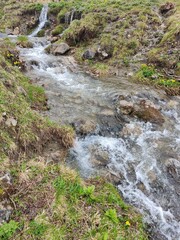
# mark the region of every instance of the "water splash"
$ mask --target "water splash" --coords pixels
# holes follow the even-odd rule
[[[44,25],[45,27],[45,24],[47,21],[48,5],[49,4],[45,4],[42,9],[39,17],[39,24],[37,28],[28,36],[31,37],[35,37],[40,30],[43,29]]]
[[[166,173],[161,168],[161,164],[159,164],[159,159],[161,157],[156,149],[158,146],[158,141],[163,140],[164,144],[168,138],[170,143],[174,136],[174,134],[166,130],[164,131],[153,131],[152,124],[134,123],[140,127],[141,127],[142,132],[136,139],[133,135],[126,139],[118,138],[119,139],[99,136],[88,136],[84,139],[77,139],[75,146],[71,151],[71,153],[77,161],[78,167],[81,171],[84,177],[88,177],[94,174],[98,174],[97,170],[91,163],[91,148],[96,146],[103,151],[108,151],[110,162],[107,166],[107,168],[117,172],[122,176],[121,183],[117,186],[124,198],[130,203],[136,206],[144,216],[145,222],[154,227],[153,232],[158,233],[161,237],[158,239],[178,240],[180,235],[180,225],[177,219],[176,212],[179,207],[178,196],[177,198],[176,190],[170,182]]]

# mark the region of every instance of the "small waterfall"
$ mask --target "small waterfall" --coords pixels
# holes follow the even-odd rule
[[[48,6],[48,4],[45,4],[42,9],[41,12],[39,19],[39,24],[37,28],[28,36],[32,37],[35,37],[39,31],[43,28],[47,20]]]
[[[65,16],[65,22],[67,25],[71,24],[72,21],[76,19],[78,20],[81,19],[81,12],[77,11],[75,10],[77,9],[75,9],[71,10],[71,11],[66,13]]]

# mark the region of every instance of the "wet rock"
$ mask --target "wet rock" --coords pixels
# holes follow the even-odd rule
[[[99,135],[104,136],[119,137],[121,133],[122,127],[122,126],[117,118],[113,115],[99,115],[98,118],[99,127],[98,125]]]
[[[169,174],[170,174],[173,179],[178,182],[180,181],[180,161],[176,160],[177,159],[169,158],[171,159],[167,159],[165,162],[166,169],[168,173]]]
[[[69,45],[65,43],[62,43],[58,44],[53,44],[51,49],[50,52],[55,55],[63,55],[69,51],[70,49]]]
[[[157,177],[154,171],[152,170],[150,170],[147,175],[150,182],[152,183],[156,181],[157,179]]]
[[[120,110],[122,114],[128,115],[132,113],[134,109],[134,106],[132,102],[129,102],[125,100],[120,100],[118,106],[118,107]]]
[[[74,20],[80,20],[81,18],[82,12],[80,11],[78,11],[74,9],[73,10],[65,13],[65,15],[61,16],[60,20],[59,18],[60,22],[60,23],[64,23],[69,24]]]
[[[146,192],[146,188],[144,184],[141,182],[140,182],[137,184],[138,190],[139,188],[142,192]]]
[[[96,123],[94,121],[90,120],[85,120],[81,119],[77,121],[72,124],[75,129],[77,134],[84,135],[91,134],[95,132],[96,130]]]
[[[121,180],[122,182],[123,176],[121,176],[119,172],[114,171],[110,169],[100,169],[98,173],[99,175],[105,178],[106,178],[107,181],[113,183],[111,184],[116,184],[116,185],[120,184]]]
[[[97,52],[93,50],[88,49],[88,50],[85,51],[82,56],[83,59],[87,59],[90,60],[95,59],[95,58],[97,54]]]
[[[132,135],[136,137],[140,135],[142,133],[142,129],[137,125],[133,124],[125,124],[123,128],[121,133],[122,135],[123,136],[128,137],[126,136]]]
[[[123,122],[130,122],[131,118],[131,117],[135,117],[146,122],[156,123],[157,124],[161,124],[165,121],[163,116],[160,112],[160,107],[156,105],[151,101],[149,99],[145,100],[144,99],[139,102],[137,102],[137,96],[129,96],[123,97],[125,96],[119,96],[119,100],[120,99],[116,104],[116,115],[119,120]]]
[[[161,14],[166,14],[171,10],[175,8],[175,4],[171,2],[168,2],[163,5],[161,5],[159,10]]]
[[[146,122],[149,122],[159,124],[163,124],[165,120],[164,119],[164,118],[160,112],[160,111],[150,105],[146,104],[146,101],[141,101],[140,104],[136,104],[134,107],[134,111],[133,111],[132,115],[137,117],[142,120]]]
[[[114,111],[110,109],[105,109],[101,111],[100,114],[101,115],[110,116],[114,116]]]
[[[13,30],[12,34],[15,35],[19,35],[20,34],[20,30],[19,27],[17,27]]]
[[[35,60],[31,60],[30,63],[30,64],[35,66],[39,66],[39,62]]]
[[[92,167],[97,167],[101,166],[105,167],[110,161],[108,152],[106,150],[98,149],[98,147],[96,148],[97,147],[93,147],[90,149],[91,155],[91,160],[90,158],[91,164],[94,166]]]

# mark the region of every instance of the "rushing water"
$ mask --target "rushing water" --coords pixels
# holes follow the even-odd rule
[[[159,107],[166,120],[162,127],[158,127],[150,123],[145,123],[134,119],[125,125],[132,131],[127,136],[117,137],[113,137],[105,134],[100,136],[98,131],[95,134],[77,138],[74,147],[70,151],[69,164],[78,168],[84,177],[89,177],[97,174],[101,174],[101,168],[96,168],[91,161],[93,149],[98,149],[107,153],[109,161],[104,171],[112,171],[119,174],[120,178],[118,188],[126,201],[135,206],[142,212],[145,222],[151,225],[152,239],[157,240],[176,240],[180,239],[180,187],[179,189],[180,161],[179,155],[180,149],[180,102],[178,97],[173,97],[169,98],[162,93],[151,89],[150,87],[140,86],[131,83],[124,77],[97,79],[91,77],[79,70],[70,57],[57,57],[46,54],[44,50],[47,44],[45,39],[31,37],[37,34],[33,33],[29,38],[34,44],[34,49],[21,49],[21,56],[27,63],[29,67],[27,73],[35,81],[45,87],[51,109],[47,114],[51,119],[65,123],[69,123],[75,121],[80,118],[94,120],[97,124],[98,129],[98,118],[103,112],[111,111],[114,107],[114,101],[121,95],[130,96],[132,101],[145,99],[150,100]],[[47,19],[45,13],[40,21],[38,32],[42,27],[41,23]],[[72,72],[69,68],[74,68],[77,72]]]
[[[41,13],[39,17],[39,24],[37,28],[31,33],[30,37],[32,37],[36,36],[39,31],[44,27],[46,22],[47,22],[48,5],[49,4],[45,4],[42,9]]]

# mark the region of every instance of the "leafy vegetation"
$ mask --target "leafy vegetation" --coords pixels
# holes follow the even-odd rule
[[[152,84],[157,87],[161,87],[165,89],[166,92],[170,95],[179,95],[180,93],[180,82],[174,79],[170,78],[169,79],[165,77],[162,73],[156,70],[153,66],[149,66],[145,64],[142,64],[139,70],[136,74],[135,78],[139,81],[144,82],[148,84]]]
[[[11,238],[14,234],[18,228],[18,225],[20,225],[16,222],[12,220],[8,223],[6,223],[1,226],[0,227],[0,239],[5,240],[7,240]]]
[[[46,165],[42,158],[21,163],[20,168],[16,169],[17,180],[14,194],[11,196],[19,211],[14,211],[14,217],[21,227],[21,230],[16,232],[16,238],[21,239],[43,239],[47,240],[54,239],[73,239],[76,232],[75,239],[115,239],[119,238],[124,239],[147,239],[142,221],[140,215],[136,213],[133,209],[125,204],[121,198],[117,190],[112,185],[101,178],[91,179],[83,181],[74,170],[69,169],[62,164],[58,165],[52,164]],[[17,195],[24,187],[28,187],[28,192]],[[31,220],[31,211],[34,211],[37,215]],[[22,173],[25,171],[27,173],[25,181]],[[30,212],[25,210],[31,206]]]

